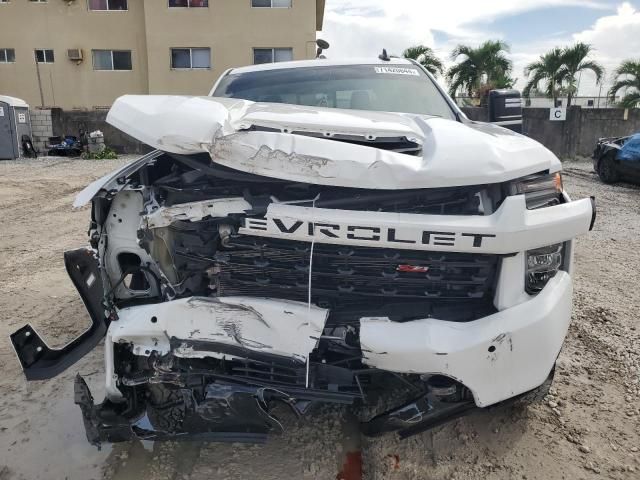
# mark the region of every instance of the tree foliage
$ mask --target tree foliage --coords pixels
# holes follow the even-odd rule
[[[459,45],[451,52],[451,59],[459,62],[448,70],[446,77],[449,84],[449,93],[453,98],[460,89],[470,96],[479,96],[492,88],[499,88],[508,84],[513,84],[514,80],[510,76],[512,64],[505,54],[509,52],[509,45],[504,42],[490,40],[475,48],[464,45]]]
[[[406,49],[403,53],[404,58],[416,60],[419,63],[432,74],[436,77],[438,74],[442,75],[444,71],[444,66],[442,62],[430,47],[422,45],[417,45]]]
[[[593,50],[590,45],[580,42],[572,46],[562,48],[556,47],[546,53],[536,60],[525,67],[524,74],[529,79],[522,94],[528,98],[533,90],[542,92],[547,96],[553,98],[554,102],[559,95],[566,93],[568,99],[567,106],[571,105],[572,98],[577,92],[578,77],[580,73],[589,70],[595,74],[597,83],[601,82],[604,75],[604,69],[598,62],[588,59]],[[539,86],[543,83],[542,88]]]
[[[595,74],[597,83],[601,82],[604,75],[604,69],[599,63],[588,58],[593,50],[592,46],[579,42],[572,46],[564,48],[562,52],[562,57],[563,65],[558,73],[559,77],[568,93],[567,107],[571,106],[571,101],[574,95],[577,91],[577,77],[578,73],[588,70]]]
[[[624,95],[619,104],[622,108],[632,108],[637,107],[640,103],[640,59],[635,60],[626,60],[618,67],[614,73],[614,83],[609,92],[610,97],[613,101],[620,90],[624,90]]]
[[[563,66],[562,48],[556,47],[543,55],[537,60],[527,65],[524,70],[525,77],[529,79],[523,91],[523,96],[529,97],[533,91],[538,92],[543,92],[547,96],[553,98],[555,104],[555,99],[557,98],[562,81],[560,77],[560,71]],[[541,82],[545,85],[541,88],[540,86]]]

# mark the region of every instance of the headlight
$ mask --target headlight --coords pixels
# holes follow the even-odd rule
[[[563,263],[563,258],[564,252],[563,243],[549,246],[532,250],[526,252],[526,275],[525,284],[527,293],[532,294],[536,294],[541,291],[551,278],[555,276]]]
[[[561,174],[558,172],[553,174],[533,175],[522,178],[512,183],[512,195],[524,194],[526,199],[526,205],[528,209],[534,209],[557,205],[561,203],[561,195],[563,191],[563,187]]]

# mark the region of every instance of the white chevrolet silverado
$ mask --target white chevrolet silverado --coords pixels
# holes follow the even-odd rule
[[[350,404],[361,412],[362,430],[369,436],[395,430],[404,438],[468,411],[514,400],[525,402],[542,397],[548,389],[571,318],[573,238],[590,230],[596,217],[594,199],[572,201],[563,190],[560,160],[536,141],[497,126],[469,121],[426,71],[413,61],[389,58],[372,61],[303,61],[231,69],[221,76],[208,97],[156,96],[123,96],[114,103],[107,122],[156,150],[86,187],[74,205],[92,204],[88,247],[64,253],[67,270],[93,320],[89,330],[62,349],[51,349],[29,324],[10,337],[28,379],[51,378],[70,366],[104,339],[106,399],[96,405],[83,378],[76,376],[75,395],[91,443],[190,436],[215,441],[259,442],[283,427],[271,412],[274,403],[285,403],[301,416],[320,403]]]

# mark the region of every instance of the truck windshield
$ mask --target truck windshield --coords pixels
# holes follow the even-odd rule
[[[452,109],[434,83],[421,69],[413,65],[381,65],[361,65],[327,66],[262,70],[227,75],[220,82],[212,96],[243,99],[258,102],[266,102],[321,107],[388,112],[397,112],[444,117],[444,118],[455,119]]]

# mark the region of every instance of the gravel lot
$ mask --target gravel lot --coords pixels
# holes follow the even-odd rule
[[[507,408],[494,411],[481,411],[400,443],[391,435],[372,440],[360,438],[350,413],[337,409],[321,409],[302,422],[283,411],[281,415],[288,432],[263,446],[225,445],[192,442],[178,443],[135,442],[96,449],[86,443],[79,409],[73,403],[73,377],[77,371],[86,376],[97,400],[102,400],[102,348],[96,349],[63,375],[49,381],[26,384],[8,340],[8,334],[28,321],[41,331],[53,345],[62,345],[88,326],[88,317],[63,268],[62,251],[86,244],[89,210],[72,211],[71,204],[76,193],[88,183],[120,165],[125,160],[99,161],[48,158],[33,160],[0,162],[0,364],[5,368],[0,380],[0,479],[181,479],[185,480],[267,478],[335,479],[348,452],[361,450],[364,479],[590,479],[595,478],[640,479],[640,292],[640,188],[628,185],[605,186],[596,179],[587,161],[565,163],[565,185],[574,198],[596,195],[600,214],[594,232],[577,240],[574,318],[566,345],[560,357],[552,395],[545,404],[522,410]]]

